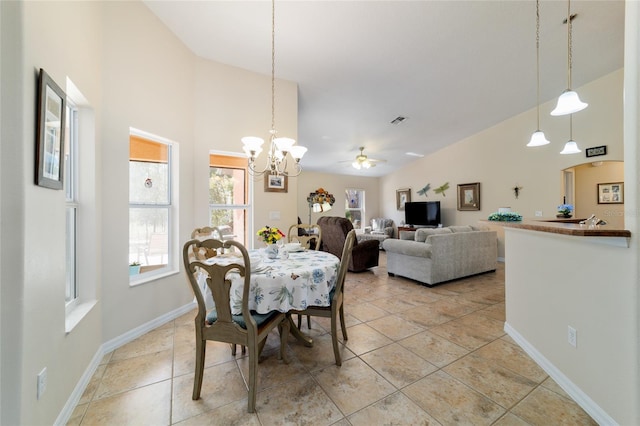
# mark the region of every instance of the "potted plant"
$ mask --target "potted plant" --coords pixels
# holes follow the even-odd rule
[[[572,216],[572,212],[574,209],[573,205],[569,204],[562,204],[558,206],[557,211],[558,212],[557,217],[560,218],[571,218]]]
[[[141,265],[139,262],[135,261],[134,261],[129,264],[129,274],[130,276],[139,274],[140,272]]]

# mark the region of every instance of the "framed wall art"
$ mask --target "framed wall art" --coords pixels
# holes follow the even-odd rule
[[[36,140],[35,181],[36,185],[59,190],[63,189],[64,163],[64,141],[66,98],[64,91],[54,82],[44,70],[40,69],[38,81],[38,99],[37,104],[38,108]]]
[[[264,192],[279,192],[286,193],[288,190],[288,177],[283,175],[265,174],[264,179]]]
[[[405,206],[405,203],[410,202],[411,202],[411,191],[410,187],[405,189],[400,189],[396,190],[397,211],[398,210],[404,210]]]
[[[480,210],[480,182],[472,183],[458,184],[458,197],[457,210],[462,211],[471,211]]]
[[[624,204],[624,182],[616,182],[614,183],[601,183],[597,184],[598,204]]]

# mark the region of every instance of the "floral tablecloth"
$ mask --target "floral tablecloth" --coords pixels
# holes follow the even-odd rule
[[[289,253],[288,260],[281,256],[276,259],[269,259],[264,255],[256,273],[252,271],[248,305],[250,309],[262,314],[275,310],[282,312],[287,312],[291,310],[303,310],[310,306],[330,306],[329,293],[335,286],[340,260],[335,256],[326,252],[310,250]],[[231,296],[231,306],[233,315],[241,314],[242,298],[244,279],[233,273],[228,276],[232,279]],[[249,251],[250,255],[264,252],[264,249]],[[212,305],[210,295],[207,304]],[[215,261],[215,257],[210,260]]]

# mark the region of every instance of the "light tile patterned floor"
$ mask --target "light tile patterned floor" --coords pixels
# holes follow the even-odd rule
[[[269,335],[259,368],[257,413],[247,414],[247,360],[239,353],[233,357],[227,344],[209,343],[201,400],[192,401],[194,350],[193,314],[185,315],[145,335],[105,356],[69,421],[69,425],[269,425],[287,424],[308,425],[454,425],[462,424],[485,425],[591,425],[596,423],[556,385],[504,332],[504,265],[500,263],[497,271],[429,288],[412,281],[387,275],[385,253],[381,252],[380,267],[358,274],[349,273],[345,287],[345,305],[349,339],[342,347],[343,365],[338,368],[334,362],[328,320],[313,318],[311,331],[303,320],[303,330],[314,338],[314,348],[304,347],[292,338],[288,346],[290,365],[277,360],[278,335]]]

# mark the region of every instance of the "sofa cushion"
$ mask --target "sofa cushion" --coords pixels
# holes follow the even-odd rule
[[[431,244],[417,243],[419,242],[394,239],[386,239],[383,243],[383,248],[397,254],[415,257],[430,259],[432,252],[432,248]]]
[[[420,242],[425,242],[426,238],[431,235],[448,234],[452,232],[449,228],[418,228],[415,233],[415,241]]]
[[[457,233],[462,232],[470,232],[474,230],[471,226],[464,225],[466,226],[451,226],[447,227],[451,230],[451,232]]]

